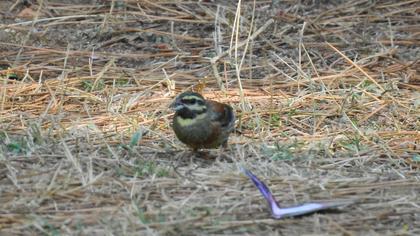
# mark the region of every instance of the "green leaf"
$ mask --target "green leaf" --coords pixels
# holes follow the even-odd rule
[[[412,159],[414,162],[420,162],[420,155],[417,154],[413,156]]]
[[[140,129],[134,133],[130,141],[130,142],[129,146],[132,147],[133,147],[138,144],[141,139],[142,139],[143,133],[142,129]]]

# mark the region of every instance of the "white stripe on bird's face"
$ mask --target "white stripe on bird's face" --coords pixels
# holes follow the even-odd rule
[[[186,95],[188,96],[184,96],[183,95],[182,100],[195,100],[193,99],[203,101],[203,99],[197,96],[193,95]]]
[[[188,105],[184,105],[190,110],[198,113],[202,113],[201,112],[206,110],[208,108],[204,105],[203,105],[195,103],[196,104],[191,105],[190,104]]]
[[[175,102],[170,105],[171,106],[173,110],[177,111],[182,109],[185,107],[189,109],[190,111],[194,111],[199,113],[206,110],[207,108],[205,104],[203,103],[196,103],[198,102],[187,104],[189,103],[181,102]]]

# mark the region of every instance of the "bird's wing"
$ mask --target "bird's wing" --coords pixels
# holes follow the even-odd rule
[[[232,108],[228,105],[224,104],[214,101],[207,101],[209,108],[213,110],[214,111],[211,118],[212,121],[218,122],[224,127],[232,126],[230,127],[233,128],[235,119],[235,116]]]

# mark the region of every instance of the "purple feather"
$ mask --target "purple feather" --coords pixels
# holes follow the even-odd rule
[[[242,167],[241,168],[242,172],[250,178],[254,184],[260,191],[270,207],[271,212],[273,217],[277,219],[287,217],[298,216],[313,213],[318,211],[340,207],[354,203],[354,201],[340,201],[320,203],[307,203],[291,207],[284,208],[280,208],[279,204],[276,201],[274,197],[268,187],[261,181],[250,171]]]
[[[259,190],[267,201],[270,207],[271,206],[274,205],[272,204],[278,205],[276,201],[269,188],[261,181],[250,171],[244,168],[242,168],[242,171],[251,179],[254,184]]]

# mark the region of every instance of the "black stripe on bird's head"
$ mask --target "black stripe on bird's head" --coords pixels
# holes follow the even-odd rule
[[[177,114],[184,118],[188,118],[193,119],[196,115],[201,114],[207,111],[207,108],[205,100],[203,96],[197,93],[193,92],[184,92],[176,97],[175,101],[170,105],[171,108],[176,111]]]

